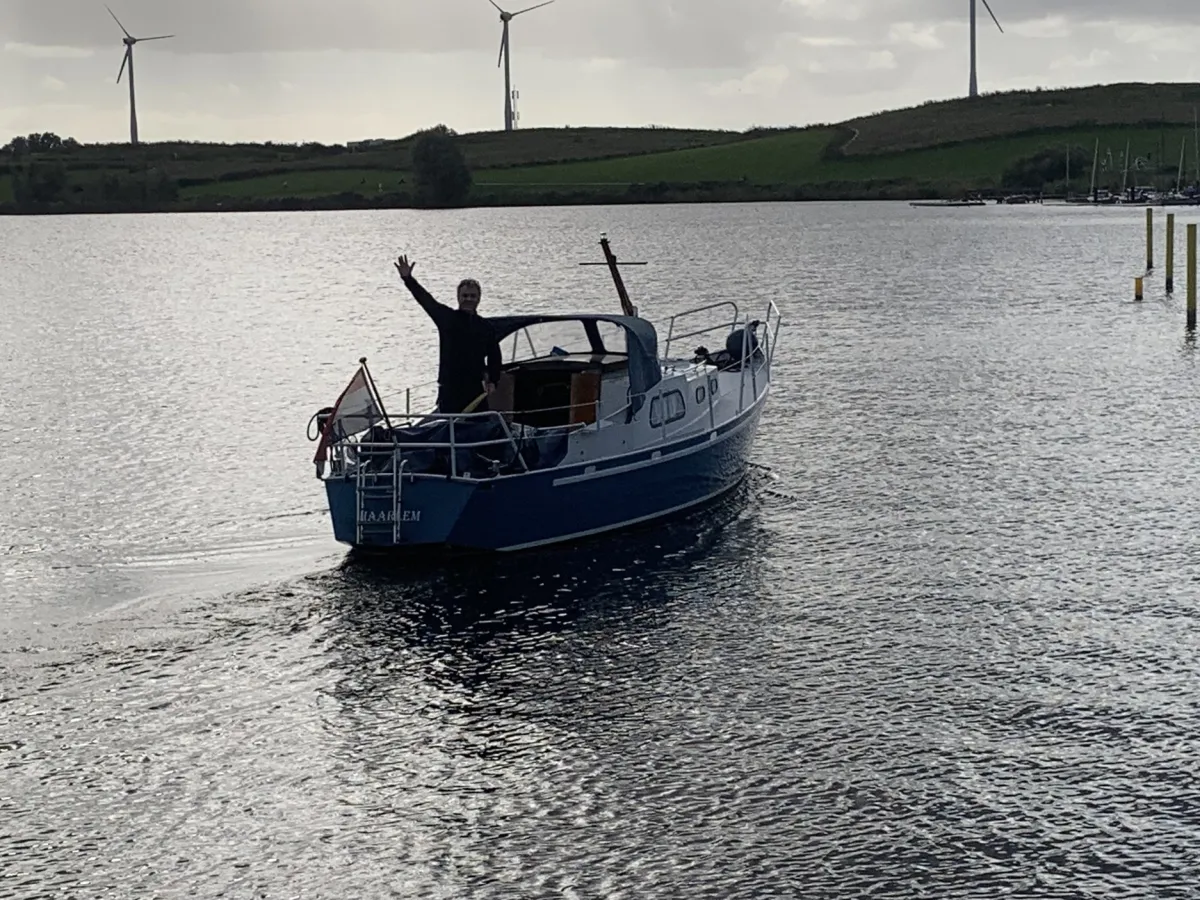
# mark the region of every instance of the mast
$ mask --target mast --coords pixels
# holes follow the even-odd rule
[[[1123,176],[1121,194],[1122,199],[1124,201],[1127,187],[1129,162],[1130,142],[1128,139],[1125,151],[1124,159]]]
[[[1184,137],[1181,143],[1181,151],[1175,193],[1179,194],[1181,191],[1184,168],[1186,145],[1186,137]]]
[[[605,258],[605,263],[591,262],[583,262],[578,264],[582,266],[597,265],[607,265],[614,282],[621,304],[623,314],[634,318],[638,315],[636,307],[632,304],[619,269],[617,257],[612,253],[606,234],[602,234],[600,242]],[[638,262],[625,262],[624,265],[647,265],[643,260]]]
[[[1093,202],[1097,202],[1098,198],[1096,186],[1096,181],[1099,153],[1098,155],[1099,145],[1099,141],[1097,137],[1095,145],[1094,157],[1091,178],[1091,183],[1089,193]]]

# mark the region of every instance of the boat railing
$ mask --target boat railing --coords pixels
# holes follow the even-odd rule
[[[746,407],[746,384],[748,370],[751,392],[751,403],[756,402],[760,395],[758,382],[759,376],[759,366],[751,364],[755,355],[761,353],[769,376],[777,335],[782,323],[782,316],[774,300],[768,299],[764,317],[761,323],[763,327],[762,335],[758,339],[758,346],[752,348],[752,341],[742,340],[741,373],[739,388],[739,411]]]
[[[587,429],[598,429],[626,411],[628,406],[602,417],[598,416],[598,400],[581,403],[516,411],[506,410],[486,410],[481,412],[459,413],[427,412],[374,417],[369,420],[370,427],[354,435],[345,435],[331,442],[330,471],[335,476],[346,474],[356,463],[414,451],[449,450],[451,478],[459,476],[458,451],[475,451],[491,447],[508,447],[524,471],[530,471],[522,451],[522,436],[513,431],[513,415],[566,414],[569,419],[576,410],[593,410],[593,417],[561,425],[538,427],[541,436],[554,431],[575,432]],[[395,432],[396,426],[427,425],[441,421],[449,423],[447,440],[405,440]],[[459,427],[485,421],[496,422],[503,432],[503,436],[474,441],[463,440],[457,434]],[[391,440],[374,439],[379,425],[387,427]]]
[[[720,301],[681,312],[671,316],[667,324],[667,334],[662,355],[666,359],[670,358],[670,349],[673,342],[722,330],[728,331],[737,327],[739,319],[739,310],[737,304],[733,301]],[[706,327],[679,334],[674,333],[678,320],[725,307],[732,307],[732,319],[728,322],[723,321]]]
[[[438,421],[448,421],[448,440],[402,440],[397,437],[394,430],[390,431],[392,440],[378,440],[371,438],[355,441],[351,435],[331,444],[331,473],[336,476],[349,472],[352,464],[348,457],[352,452],[355,464],[387,456],[403,455],[405,451],[449,450],[450,460],[450,477],[458,477],[458,451],[474,451],[489,447],[510,447],[524,470],[529,470],[516,437],[504,415],[497,411],[486,411],[479,413],[429,413],[411,416],[425,424]],[[456,425],[481,422],[488,420],[498,422],[504,436],[475,441],[463,441],[456,436]],[[377,425],[394,424],[393,419],[384,420],[381,416],[365,434],[372,436]]]

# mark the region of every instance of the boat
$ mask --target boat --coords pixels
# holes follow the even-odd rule
[[[761,319],[748,319],[732,299],[703,305],[670,316],[660,354],[660,328],[638,314],[627,293],[615,255],[603,236],[604,263],[582,263],[609,266],[621,303],[621,313],[529,314],[489,318],[505,351],[502,375],[485,412],[412,412],[412,388],[405,389],[405,410],[400,415],[387,410],[364,357],[334,406],[321,408],[311,421],[309,438],[320,441],[312,462],[324,486],[335,540],[361,552],[516,551],[576,540],[658,520],[712,502],[742,482],[772,381],[772,361],[782,319],[775,303],[768,299]],[[676,353],[685,341],[712,341],[723,337],[722,349]],[[533,335],[548,326],[555,343],[541,350]],[[567,327],[582,336],[577,345],[558,345]]]

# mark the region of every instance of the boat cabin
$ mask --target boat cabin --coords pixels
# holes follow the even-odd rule
[[[527,332],[531,326],[555,323],[580,323],[588,346],[558,347],[504,364],[501,379],[490,401],[490,410],[506,413],[511,422],[538,428],[550,428],[592,424],[619,416],[623,409],[630,411],[624,422],[644,404],[645,395],[662,377],[655,330],[647,321],[631,317],[594,315],[590,316],[517,316],[492,319],[500,342],[524,332],[531,348],[534,342]],[[608,325],[607,334],[602,334],[600,325]]]

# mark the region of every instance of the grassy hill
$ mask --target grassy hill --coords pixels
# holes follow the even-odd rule
[[[1073,190],[1087,190],[1095,147],[1100,146],[1100,186],[1120,187],[1126,146],[1130,147],[1130,183],[1175,184],[1181,149],[1185,149],[1185,182],[1197,179],[1193,116],[1200,105],[1200,84],[1121,84],[1066,90],[1014,92],[926,104],[829,125],[744,132],[639,128],[563,128],[465,134],[458,139],[474,174],[473,204],[519,204],[677,200],[848,198],[899,198],[961,195],[965,191],[1043,190],[1062,194],[1068,150]],[[364,146],[169,143],[145,145],[83,145],[35,156],[33,163],[63,170],[63,208],[249,209],[409,205],[411,137]],[[13,211],[12,175],[30,162],[0,157],[0,204]]]

